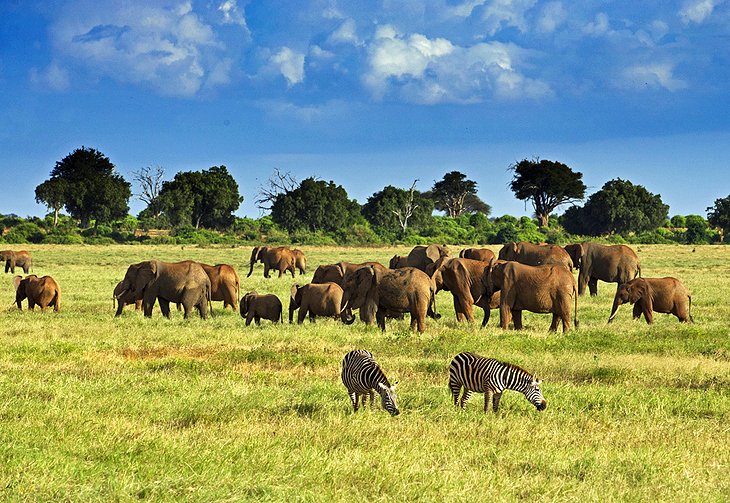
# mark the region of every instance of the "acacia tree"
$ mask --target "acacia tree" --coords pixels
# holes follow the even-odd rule
[[[229,227],[233,222],[233,212],[237,210],[243,200],[239,194],[238,185],[234,178],[228,173],[226,166],[214,166],[209,169],[195,172],[178,172],[172,181],[163,182],[158,198],[160,207],[175,227],[191,225],[197,228],[204,227],[222,230]]]
[[[299,185],[295,177],[289,172],[283,172],[274,167],[274,171],[265,184],[260,185],[257,194],[257,199],[254,201],[259,210],[270,211],[278,195],[292,191]]]
[[[165,171],[162,167],[158,166],[153,170],[151,167],[145,167],[133,172],[133,180],[139,184],[140,188],[140,193],[136,195],[138,199],[144,202],[147,206],[150,216],[154,218],[160,217],[161,209],[158,200],[162,188]]]
[[[707,208],[707,220],[711,225],[720,229],[721,240],[723,240],[730,236],[730,195],[724,198],[715,199],[714,205]]]
[[[64,207],[67,188],[67,182],[62,179],[59,178],[55,179],[50,179],[45,181],[36,187],[35,192],[35,199],[37,203],[45,205],[54,212],[53,221],[53,227],[57,227],[59,214],[60,210]]]
[[[433,200],[435,209],[447,212],[449,216],[453,218],[458,217],[464,214],[485,209],[491,212],[491,208],[478,198],[476,194],[477,190],[477,183],[471,180],[467,179],[466,175],[458,171],[453,171],[444,175],[443,179],[435,183],[430,191],[423,194]]]
[[[131,196],[131,185],[120,175],[116,173],[115,167],[107,157],[99,151],[92,148],[86,148],[82,146],[56,163],[52,170],[50,179],[38,186],[36,196],[48,204],[52,194],[53,204],[57,206],[61,201],[71,216],[80,221],[82,228],[88,228],[91,220],[95,220],[95,229],[98,224],[126,217],[128,210],[128,201]]]
[[[582,181],[582,173],[573,171],[566,165],[557,161],[541,160],[537,159],[533,160],[524,159],[510,167],[514,174],[510,186],[518,200],[531,200],[540,227],[548,227],[550,214],[561,205],[583,199],[587,187]]]
[[[382,235],[387,234],[397,234],[404,235],[409,226],[414,229],[424,228],[430,220],[434,208],[433,201],[426,197],[415,189],[416,179],[409,190],[388,186],[369,197],[362,209],[362,214],[370,223],[376,232]]]

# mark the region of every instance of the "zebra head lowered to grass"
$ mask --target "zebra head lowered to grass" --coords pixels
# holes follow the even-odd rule
[[[375,392],[380,393],[382,406],[393,416],[398,415],[400,412],[397,406],[395,389],[398,382],[391,385],[384,373],[370,352],[365,350],[353,350],[346,354],[343,360],[341,377],[350,397],[355,413],[359,409],[360,402],[364,408],[368,395],[370,399],[370,406],[374,408],[374,400]]]
[[[449,386],[456,406],[464,407],[472,392],[485,393],[484,412],[488,412],[490,400],[493,402],[493,412],[497,412],[502,393],[506,389],[517,391],[523,393],[528,401],[541,411],[547,407],[547,403],[542,394],[540,387],[541,381],[525,370],[515,365],[484,357],[468,352],[464,352],[454,356],[449,369]],[[463,393],[459,399],[460,392],[463,388]]]

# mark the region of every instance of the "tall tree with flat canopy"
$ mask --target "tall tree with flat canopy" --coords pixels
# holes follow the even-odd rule
[[[524,159],[510,167],[514,174],[509,186],[519,200],[531,200],[540,227],[547,227],[550,214],[561,205],[583,199],[585,195],[586,187],[582,180],[582,173],[574,171],[566,165],[557,161],[541,160],[537,159],[533,160]]]
[[[88,228],[92,219],[97,227],[99,223],[106,223],[125,217],[129,211],[128,203],[131,193],[131,185],[118,173],[108,157],[97,150],[83,146],[56,163],[51,172],[51,178],[36,188],[36,197],[48,204],[58,205],[62,197],[64,206],[71,216],[80,221],[81,228]]]
[[[431,198],[434,202],[435,209],[447,212],[450,217],[455,218],[467,213],[479,211],[487,213],[491,211],[491,207],[479,199],[476,194],[477,190],[477,182],[467,179],[466,175],[458,171],[453,171],[444,175],[443,179],[435,183],[430,191],[423,194],[423,196]]]

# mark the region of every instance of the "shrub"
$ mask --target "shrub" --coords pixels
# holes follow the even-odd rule
[[[13,244],[30,243],[41,243],[45,235],[41,228],[35,223],[26,221],[22,221],[11,228],[9,232],[4,237],[5,242]]]

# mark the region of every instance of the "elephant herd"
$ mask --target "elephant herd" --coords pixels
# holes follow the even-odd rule
[[[584,294],[587,286],[591,295],[597,295],[598,280],[618,284],[609,320],[614,321],[619,305],[634,303],[633,318],[644,316],[648,324],[653,322],[653,312],[671,313],[683,322],[691,322],[691,295],[682,283],[674,278],[642,278],[639,258],[629,246],[584,243],[561,246],[521,242],[504,244],[497,256],[489,249],[468,248],[461,251],[458,258],[452,258],[446,245],[415,246],[407,256],[393,256],[388,268],[378,262],[349,263],[345,261],[317,266],[310,284],[291,286],[289,305],[289,323],[293,322],[294,312],[298,310],[297,323],[329,316],[351,325],[355,320],[354,309],[363,323],[376,324],[385,331],[386,318],[401,318],[406,313],[410,314],[411,328],[423,333],[427,316],[439,320],[435,299],[438,292],[444,290],[452,294],[457,321],[474,321],[474,305],[484,310],[482,327],[488,323],[491,309],[499,309],[501,327],[506,330],[512,322],[515,329],[522,329],[522,311],[552,314],[551,332],[561,325],[564,332],[578,325],[578,296]],[[209,265],[189,260],[175,263],[150,260],[130,265],[113,292],[118,317],[126,305],[134,305],[149,318],[157,301],[164,317],[170,317],[170,303],[175,303],[187,318],[196,310],[204,320],[208,316],[213,301],[221,301],[235,310],[239,310],[247,325],[264,319],[276,322],[284,321],[282,301],[274,295],[249,292],[241,297],[239,276],[233,266],[227,264]],[[307,261],[304,253],[296,248],[262,246],[251,250],[249,278],[256,262],[263,262],[265,278],[276,269],[281,277],[285,272],[306,274]],[[14,278],[17,305],[27,298],[30,310],[35,306],[60,308],[60,289],[53,277],[29,275],[24,280],[20,275]],[[1,251],[0,256],[6,263],[6,272],[21,266],[27,275],[33,260],[28,252]],[[579,269],[577,282],[572,269]]]

